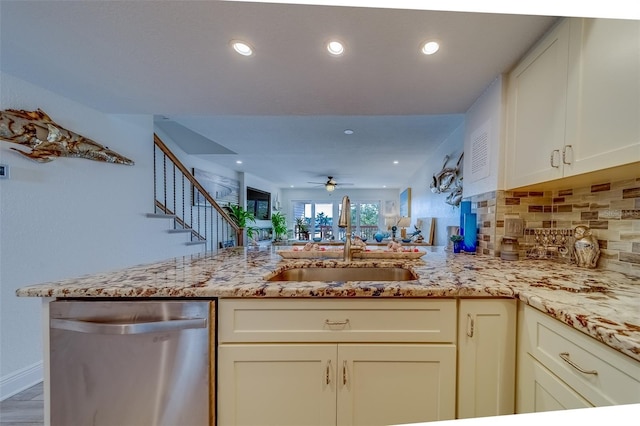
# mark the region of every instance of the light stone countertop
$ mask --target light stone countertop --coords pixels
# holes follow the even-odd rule
[[[640,278],[611,271],[586,269],[551,261],[527,259],[509,262],[495,257],[465,254],[454,254],[441,247],[418,247],[427,253],[418,260],[353,260],[355,264],[363,266],[396,266],[404,264],[417,273],[419,280],[399,282],[370,281],[334,282],[269,282],[264,278],[287,267],[343,267],[349,265],[341,260],[314,259],[284,260],[276,252],[280,250],[292,250],[294,247],[273,246],[249,248],[230,248],[218,253],[189,256],[87,276],[20,288],[16,292],[18,296],[70,298],[112,298],[271,297],[501,297],[516,298],[623,353],[640,362]]]

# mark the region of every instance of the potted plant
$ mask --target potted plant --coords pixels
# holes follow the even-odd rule
[[[253,239],[254,234],[258,233],[259,229],[259,228],[251,226],[247,226],[245,229],[247,234],[247,238],[250,240],[254,240]],[[253,245],[258,245],[257,240],[255,241],[251,241],[249,242]]]
[[[287,232],[286,221],[285,215],[280,212],[272,212],[271,220],[272,222],[274,241],[281,241],[282,236],[286,236]]]
[[[453,249],[454,253],[460,253],[462,246],[462,242],[464,238],[462,235],[455,234],[450,236],[450,239],[453,243]]]
[[[253,213],[246,210],[242,207],[238,205],[230,204],[224,207],[228,211],[229,215],[234,222],[242,231],[247,230],[247,238],[252,238],[256,228],[249,226],[248,227],[248,223],[255,223],[256,221],[255,217]],[[243,245],[239,240],[238,245]]]

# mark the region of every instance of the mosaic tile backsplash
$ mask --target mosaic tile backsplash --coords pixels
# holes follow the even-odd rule
[[[526,257],[527,250],[531,248],[531,235],[534,229],[561,229],[574,228],[579,225],[589,226],[598,240],[601,252],[597,268],[622,272],[640,277],[640,176],[629,180],[610,182],[603,182],[585,187],[555,189],[551,191],[494,191],[472,197],[472,211],[478,214],[478,252],[492,256],[499,256],[501,240],[505,233],[505,219],[515,218],[522,219],[526,235],[518,237],[521,251],[521,259]]]

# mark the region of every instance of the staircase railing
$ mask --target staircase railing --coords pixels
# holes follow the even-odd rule
[[[173,232],[184,232],[190,234],[191,240],[188,244],[205,244],[205,251],[212,251],[236,245],[240,246],[244,245],[243,232],[233,221],[229,215],[207,192],[202,186],[156,134],[154,134],[154,189],[155,213],[168,216],[173,218]]]

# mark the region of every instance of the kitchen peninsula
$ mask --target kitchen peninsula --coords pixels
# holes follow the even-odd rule
[[[583,332],[639,361],[640,357],[640,278],[610,271],[588,269],[542,260],[524,260],[510,262],[494,257],[453,254],[440,247],[425,247],[426,254],[420,260],[407,262],[419,276],[419,280],[404,282],[348,282],[339,284],[315,282],[299,283],[266,281],[265,277],[285,265],[333,267],[344,263],[336,260],[282,260],[276,251],[287,247],[261,247],[257,248],[232,248],[216,254],[195,255],[88,276],[21,288],[17,292],[18,296],[74,298],[110,297],[117,298],[262,297],[505,297],[516,298]],[[388,265],[389,261],[369,261],[376,266]],[[390,264],[406,263],[395,261]]]
[[[291,267],[321,267],[338,268],[348,266],[341,260],[314,259],[284,260],[277,252],[288,247],[228,248],[216,254],[195,255],[88,276],[21,288],[17,292],[18,296],[90,300],[213,298],[222,303],[226,300],[249,301],[266,304],[281,301],[347,300],[392,303],[396,301],[452,301],[455,310],[455,301],[495,299],[520,301],[521,307],[531,307],[548,317],[600,342],[633,367],[640,368],[640,278],[610,271],[585,269],[550,261],[536,260],[504,261],[498,258],[478,255],[453,254],[441,247],[420,247],[426,254],[418,260],[353,260],[360,266],[388,267],[403,266],[414,272],[419,279],[398,282],[387,281],[316,282],[267,281],[274,274]],[[218,330],[229,324],[219,311]],[[465,328],[458,316],[458,327]],[[327,366],[327,384],[331,381]],[[450,340],[441,340],[455,343],[455,336]]]

